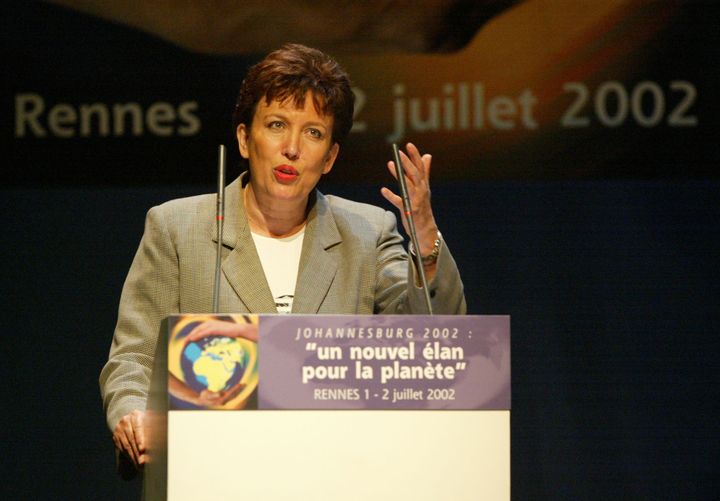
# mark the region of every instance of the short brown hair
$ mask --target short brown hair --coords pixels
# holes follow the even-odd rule
[[[341,144],[352,127],[354,99],[348,75],[336,61],[321,51],[298,44],[286,44],[250,68],[241,86],[233,115],[233,123],[235,130],[241,123],[250,128],[257,104],[264,98],[268,104],[274,100],[284,101],[291,99],[296,106],[301,107],[308,92],[313,96],[315,108],[320,114],[333,116],[332,141]]]

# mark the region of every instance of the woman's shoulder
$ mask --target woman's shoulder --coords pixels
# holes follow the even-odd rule
[[[336,224],[341,231],[345,231],[356,234],[363,233],[367,233],[376,235],[388,230],[396,227],[396,219],[393,213],[387,210],[377,206],[332,195],[327,195],[324,198]]]
[[[168,218],[173,219],[179,217],[190,221],[199,216],[203,221],[209,219],[214,224],[217,207],[217,193],[206,193],[202,194],[171,199],[150,209],[150,213],[154,212]],[[226,214],[233,210],[233,205],[239,202],[240,198],[241,175],[225,187],[225,210]]]
[[[158,218],[171,225],[176,224],[194,224],[198,219],[203,220],[210,218],[214,215],[216,194],[202,194],[197,195],[173,199],[164,202],[149,209],[148,214],[148,218]]]
[[[372,217],[384,217],[386,210],[371,204],[356,201],[334,195],[325,195],[324,197],[332,211],[337,214],[346,214],[349,216]]]
[[[207,194],[202,194],[170,199],[155,206],[150,209],[151,210],[167,213],[183,212],[190,211],[206,210],[210,209],[214,210],[216,194],[214,193],[205,193]]]

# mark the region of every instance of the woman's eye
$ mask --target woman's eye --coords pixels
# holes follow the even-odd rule
[[[268,124],[268,126],[269,128],[274,129],[279,129],[283,127],[283,122],[279,121],[273,121]]]
[[[309,133],[312,137],[320,139],[324,136],[323,135],[321,131],[317,129],[311,128],[310,130],[309,128]]]

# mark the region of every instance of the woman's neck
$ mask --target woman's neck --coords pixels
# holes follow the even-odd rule
[[[277,238],[287,237],[293,235],[302,230],[306,222],[307,201],[300,203],[287,202],[283,203],[275,200],[271,203],[264,203],[255,193],[252,188],[252,184],[248,183],[243,190],[243,197],[248,223],[252,232],[262,235]]]

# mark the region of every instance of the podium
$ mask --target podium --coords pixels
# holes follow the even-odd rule
[[[245,352],[243,381],[229,401],[207,405],[184,402],[169,386],[169,379],[182,379],[188,351],[188,332],[209,319],[210,315],[176,315],[164,320],[159,336],[148,405],[150,427],[150,461],[145,468],[143,498],[148,500],[247,499],[277,500],[294,499],[331,500],[510,500],[510,357],[509,316],[385,316],[217,315],[215,320],[254,325],[258,332],[257,357]],[[210,374],[202,383],[214,384]]]

